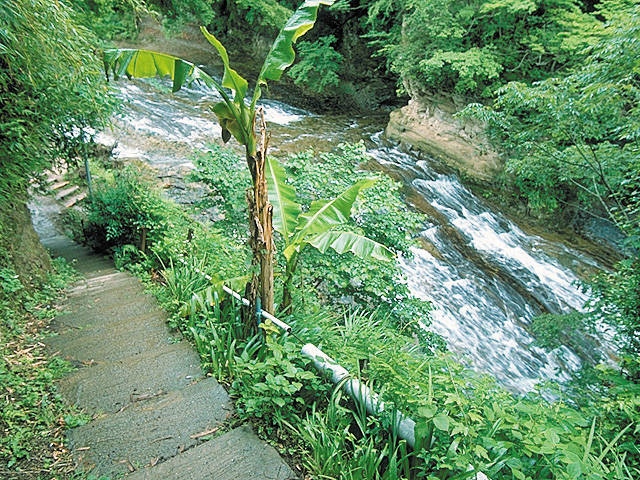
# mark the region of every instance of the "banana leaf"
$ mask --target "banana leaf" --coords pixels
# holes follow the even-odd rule
[[[345,224],[348,220],[350,216],[352,207],[360,191],[364,188],[370,187],[376,181],[372,179],[364,179],[357,182],[334,199],[317,201],[312,202],[309,211],[300,217],[296,238],[301,239],[307,236],[326,232],[339,225]]]
[[[365,236],[352,232],[345,232],[333,230],[317,234],[307,239],[308,243],[312,245],[322,253],[324,253],[330,248],[334,250],[339,254],[350,252],[363,259],[374,258],[379,260],[388,261],[392,260],[395,256],[393,252],[385,246]]]
[[[230,67],[229,58],[226,49],[222,44],[213,34],[209,33],[205,27],[200,27],[201,31],[207,40],[215,47],[223,62],[224,70],[222,86],[230,89],[235,92],[234,99],[234,103],[239,106],[244,103],[244,100],[247,93],[248,86],[248,82],[233,69]]]
[[[104,53],[105,74],[109,77],[110,73],[116,80],[123,75],[135,78],[145,78],[169,76],[173,81],[173,92],[180,90],[183,86],[198,81],[221,92],[222,86],[208,74],[192,63],[180,58],[167,54],[140,49],[107,49]]]
[[[289,243],[297,227],[301,211],[301,207],[296,200],[296,193],[294,188],[285,182],[286,173],[280,164],[274,159],[267,157],[266,162],[266,172],[267,186],[269,201],[273,207],[273,226],[276,231],[281,234],[284,239],[285,243]]]
[[[331,6],[335,0],[306,0],[293,14],[279,33],[270,50],[264,62],[260,73],[258,79],[252,102],[253,107],[260,95],[260,85],[267,85],[267,80],[279,80],[286,69],[293,64],[295,57],[295,52],[293,49],[293,43],[313,27],[317,18],[318,8],[322,5]]]

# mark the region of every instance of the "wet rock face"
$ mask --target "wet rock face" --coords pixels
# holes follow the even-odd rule
[[[452,100],[434,97],[421,97],[409,101],[408,105],[392,112],[386,131],[387,137],[404,145],[420,151],[439,160],[466,176],[481,183],[491,183],[502,169],[503,164],[498,154],[491,148],[480,123],[454,118],[455,113],[459,110]]]

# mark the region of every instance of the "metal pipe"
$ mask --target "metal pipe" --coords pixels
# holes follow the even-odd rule
[[[366,409],[369,414],[376,415],[384,411],[384,403],[371,389],[356,378],[351,378],[348,371],[314,345],[308,343],[303,346],[301,354],[311,359],[318,370],[323,373],[331,372],[331,379],[334,384],[339,384],[343,382],[343,390],[356,401],[364,404]],[[415,421],[399,412],[396,411],[394,416],[395,420],[395,424],[399,437],[405,440],[410,447],[415,448]]]
[[[264,310],[260,309],[260,313],[263,318],[268,319],[274,323],[278,327],[282,330],[288,333],[292,332],[292,327],[268,312]],[[248,306],[250,304],[249,300],[241,296],[241,295],[225,285],[223,285],[222,288],[226,293],[232,296],[243,303],[243,305]],[[197,268],[193,269],[198,273],[202,275],[205,279],[211,282],[214,281],[212,277],[201,270]],[[185,266],[189,265],[181,258],[178,260]]]

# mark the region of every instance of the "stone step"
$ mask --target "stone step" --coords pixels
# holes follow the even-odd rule
[[[73,186],[68,187],[58,191],[55,195],[55,199],[59,201],[78,191],[81,188],[77,185],[73,185]]]
[[[78,299],[69,299],[62,308],[66,309],[53,322],[54,328],[72,328],[83,329],[95,324],[117,322],[129,318],[134,318],[156,312],[165,319],[167,314],[162,312],[154,298],[150,295],[139,292],[132,288],[128,288],[108,296],[93,296],[87,299],[85,305]]]
[[[88,278],[99,276],[106,272],[112,272],[116,271],[113,264],[113,260],[105,256],[97,254],[90,249],[76,244],[66,236],[58,235],[42,239],[42,243],[50,252],[52,257],[62,257],[74,265],[77,270]]]
[[[112,290],[116,291],[128,287],[133,287],[142,292],[143,286],[139,280],[126,272],[115,271],[111,271],[95,277],[80,280],[67,290],[69,299],[77,296],[85,297],[86,295],[95,296],[107,296]]]
[[[50,187],[51,190],[58,190],[68,185],[69,181],[64,180],[60,180],[60,178],[58,177],[52,177],[47,181],[54,182],[55,180],[55,183],[51,184]]]
[[[136,396],[147,395],[179,389],[201,378],[202,374],[199,357],[192,347],[187,342],[179,342],[138,355],[111,362],[96,363],[82,368],[65,377],[58,382],[58,389],[70,404],[74,404],[91,414],[107,412],[114,413],[130,405]],[[119,348],[115,343],[106,348]]]
[[[74,206],[80,202],[81,201],[87,198],[87,192],[82,192],[78,194],[69,198],[69,199],[64,202],[64,207],[66,208],[70,208]]]
[[[117,322],[99,322],[82,329],[72,328],[67,328],[60,334],[47,338],[45,343],[49,352],[54,353],[70,361],[78,363],[114,361],[142,354],[147,351],[156,350],[181,340],[180,333],[171,334],[162,317],[156,312],[152,312],[143,316],[123,319]]]
[[[221,436],[217,437],[153,467],[141,469],[125,477],[129,480],[239,480],[292,480],[298,478],[291,469],[280,457],[274,448],[258,438],[248,426],[241,426]]]
[[[225,422],[232,413],[232,406],[225,390],[213,378],[207,378],[178,390],[152,398],[137,401],[121,412],[104,416],[68,432],[69,445],[75,452],[76,463],[82,467],[84,471],[96,477],[117,475],[162,462],[196,446],[209,436],[214,435],[221,423]]]

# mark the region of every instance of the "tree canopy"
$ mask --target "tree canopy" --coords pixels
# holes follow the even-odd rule
[[[386,57],[391,70],[398,74],[407,89],[418,91],[433,91],[454,93],[466,96],[488,98],[505,82],[512,80],[537,81],[579,63],[583,49],[594,42],[600,32],[600,24],[595,17],[584,12],[584,6],[579,0],[475,0],[471,1],[445,0],[376,0],[368,2],[368,20],[373,38],[381,53]]]

